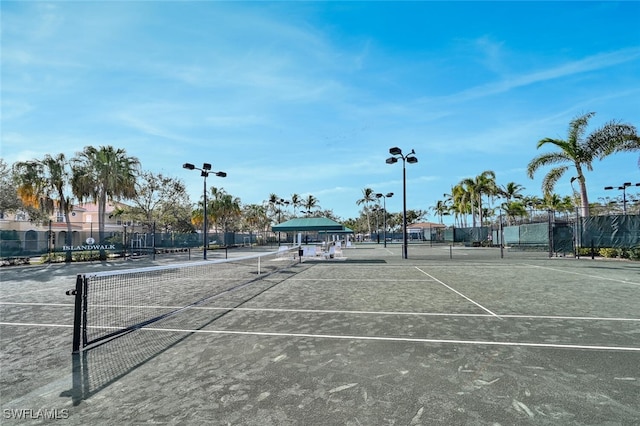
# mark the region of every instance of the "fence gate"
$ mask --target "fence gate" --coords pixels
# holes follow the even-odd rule
[[[556,254],[561,253],[565,254],[570,253],[575,253],[575,249],[574,245],[575,241],[574,234],[574,225],[569,223],[554,223],[552,227],[552,241],[551,252]]]

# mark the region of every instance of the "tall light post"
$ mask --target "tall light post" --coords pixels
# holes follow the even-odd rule
[[[388,152],[393,156],[386,160],[386,164],[393,164],[397,162],[398,158],[402,159],[403,165],[403,258],[407,260],[407,246],[408,244],[407,233],[406,198],[406,163],[413,164],[418,162],[418,160],[413,149],[412,149],[410,153],[403,155],[401,149],[397,147],[391,147]]]
[[[288,206],[290,203],[290,201],[282,199],[280,199],[275,202],[276,205],[281,206]],[[281,223],[281,219],[282,207],[278,207],[278,223]],[[278,232],[278,246],[282,245],[281,244],[281,241],[280,232]]]
[[[387,245],[387,239],[386,235],[387,229],[387,222],[386,217],[387,219],[386,204],[386,198],[391,198],[394,194],[390,192],[391,193],[384,194],[380,193],[376,193],[375,196],[378,198],[383,198],[383,211],[384,217],[383,215],[384,221],[383,220],[384,232],[383,230],[384,237],[384,246],[386,249]]]
[[[192,163],[188,163],[183,164],[183,168],[190,170],[197,170],[201,171],[201,175],[204,179],[204,188],[203,195],[204,199],[203,206],[203,216],[204,214],[203,223],[203,259],[206,260],[207,258],[208,236],[208,228],[207,205],[207,188],[206,179],[210,174],[214,174],[219,177],[225,177],[228,175],[226,173],[221,171],[215,172],[211,171],[211,167],[212,167],[210,163],[203,163],[202,168],[195,167]]]
[[[632,186],[640,186],[640,183],[637,183],[633,184],[630,182],[626,182],[621,185],[617,187],[609,186],[608,186],[603,189],[607,190],[611,190],[615,189],[622,190],[623,192],[623,214],[625,215],[627,214],[626,207],[626,188]]]
[[[379,244],[379,213],[381,209],[379,205],[379,204],[372,208],[373,213],[374,212],[375,212],[376,224],[376,236],[377,244]]]

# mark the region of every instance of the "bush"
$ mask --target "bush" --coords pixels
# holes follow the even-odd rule
[[[632,260],[640,260],[640,246],[639,246],[629,249],[629,259]]]
[[[630,257],[629,250],[625,248],[619,248],[618,251],[618,257],[620,257],[622,259],[629,259]]]
[[[582,247],[578,249],[578,252],[579,256],[584,257],[591,256],[591,248],[589,247]]]
[[[619,250],[615,248],[600,248],[599,251],[600,256],[607,258],[616,258],[619,254]]]

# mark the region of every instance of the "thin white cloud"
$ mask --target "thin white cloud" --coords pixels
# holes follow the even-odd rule
[[[507,92],[516,88],[527,86],[538,83],[614,66],[627,62],[635,61],[640,55],[640,47],[634,47],[611,52],[593,55],[580,60],[565,63],[551,68],[506,78],[500,81],[476,87],[448,96],[441,100],[458,103]]]

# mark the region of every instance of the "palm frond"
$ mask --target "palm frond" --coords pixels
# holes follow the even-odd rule
[[[553,193],[555,186],[558,181],[564,174],[568,170],[568,166],[562,166],[551,169],[545,176],[542,183],[542,188],[543,194],[547,195]]]
[[[576,146],[580,144],[584,135],[587,126],[589,121],[595,114],[595,112],[590,112],[575,118],[570,122],[568,136],[568,142]]]
[[[640,151],[640,137],[638,136],[636,128],[632,125],[618,122],[614,120],[607,123],[602,127],[591,133],[586,139],[585,144],[594,155],[601,159],[615,152],[627,152]]]
[[[569,162],[573,164],[573,159],[568,156],[564,151],[560,152],[556,152],[544,153],[537,156],[532,159],[528,165],[527,170],[527,174],[529,178],[533,179],[536,171],[541,167],[563,163]]]

